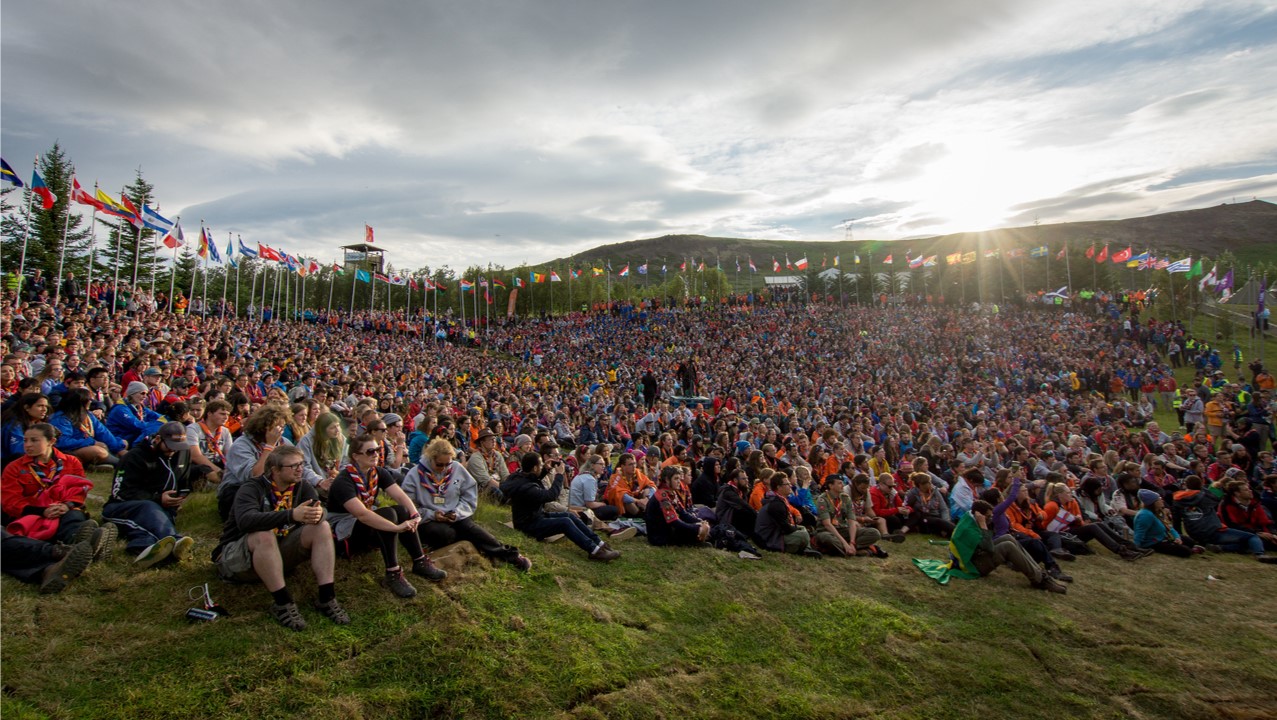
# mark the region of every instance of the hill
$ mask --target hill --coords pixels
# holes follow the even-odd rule
[[[677,265],[685,257],[705,258],[711,266],[716,256],[722,259],[725,269],[737,258],[752,258],[761,271],[769,271],[771,258],[796,260],[805,255],[814,265],[838,255],[901,252],[912,250],[914,254],[940,255],[980,249],[1049,246],[1054,253],[1063,243],[1075,250],[1108,243],[1116,250],[1130,245],[1138,252],[1150,248],[1171,253],[1215,256],[1227,250],[1244,260],[1277,261],[1277,204],[1256,200],[1247,202],[1112,221],[1090,221],[1009,228],[894,241],[872,240],[813,242],[713,237],[698,235],[672,235],[604,245],[546,264],[559,267],[565,262],[581,265],[611,261],[617,266],[640,259]]]

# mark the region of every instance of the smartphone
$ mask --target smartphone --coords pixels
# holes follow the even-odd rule
[[[185,497],[191,495],[192,490],[188,488],[184,489],[174,490],[175,494],[179,497]]]

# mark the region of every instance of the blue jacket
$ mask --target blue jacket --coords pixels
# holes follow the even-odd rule
[[[164,423],[163,416],[153,410],[143,408],[141,419],[131,406],[126,403],[122,403],[112,407],[107,416],[105,427],[116,437],[126,441],[131,445],[136,445],[139,440],[155,433]]]
[[[49,419],[49,423],[59,430],[60,436],[56,445],[57,449],[65,453],[71,453],[79,449],[91,446],[98,441],[103,442],[111,453],[118,454],[125,449],[125,443],[108,430],[97,418],[90,414],[90,418],[92,425],[92,435],[88,435],[79,427],[73,424],[63,412],[57,412]]]
[[[1172,528],[1168,528],[1149,508],[1142,508],[1134,518],[1134,543],[1141,548],[1149,548],[1162,541],[1173,541],[1179,538],[1179,533]]]
[[[20,423],[16,421],[11,421],[3,426],[3,455],[6,462],[17,458],[23,455],[25,446],[24,434],[24,430]]]

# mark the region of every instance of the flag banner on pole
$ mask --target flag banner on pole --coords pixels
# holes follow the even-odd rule
[[[210,232],[209,237],[208,248],[211,260],[220,264],[221,260],[219,252]]]
[[[121,201],[122,204],[129,214],[129,222],[140,230],[144,225],[138,209],[127,196],[121,194]]]
[[[16,173],[3,158],[0,158],[0,180],[8,182],[17,187],[25,187]]]
[[[337,275],[344,275],[344,268],[340,265],[335,262],[332,266],[333,272]]]
[[[495,286],[500,287],[504,289],[507,287],[504,282],[496,278],[493,278],[492,283]]]
[[[1199,291],[1204,291],[1208,287],[1213,288],[1217,283],[1217,265],[1214,265],[1209,273],[1206,274],[1199,283]]]
[[[1193,263],[1192,267],[1188,273],[1186,279],[1190,279],[1199,276],[1203,274],[1202,262],[1200,258]]]
[[[976,251],[970,251],[962,255],[962,264],[971,264],[976,262]]]
[[[987,259],[995,259],[999,257],[999,250],[995,248],[993,249],[985,251],[984,256]]]
[[[893,264],[893,254],[888,254],[882,262],[885,265],[889,265]]]
[[[276,250],[260,243],[258,243],[258,251],[257,255],[264,260],[269,260],[279,262],[283,262],[283,256]]]
[[[909,259],[907,264],[910,269],[918,269],[922,268],[925,259],[921,254],[915,258]]]
[[[808,267],[808,259],[804,256],[795,263],[795,267],[799,270],[806,270]]]
[[[1128,257],[1126,263],[1128,268],[1136,268],[1141,266],[1141,264],[1149,258],[1149,253],[1145,252],[1138,255]]]
[[[755,273],[757,272],[757,268],[753,262],[752,263],[752,257],[747,259],[748,265],[751,272]]]
[[[1041,245],[1031,249],[1029,253],[1031,257],[1038,258],[1047,256],[1049,250],[1046,245]]]
[[[71,198],[76,203],[90,206],[98,210],[103,210],[103,204],[95,198],[87,193],[80,185],[77,180],[73,175],[73,184]]]
[[[95,197],[101,204],[103,213],[110,215],[132,221],[135,217],[120,202],[115,200],[100,189],[95,189]]]
[[[370,244],[374,244],[374,233],[373,228],[365,223],[365,242]]]
[[[164,237],[162,241],[165,246],[171,249],[176,249],[184,246],[185,242],[183,233],[181,228],[180,223],[175,223],[173,227]]]
[[[198,239],[197,254],[200,258],[207,258],[208,252],[209,241],[206,228],[201,227],[201,231]]]
[[[174,222],[165,218],[155,211],[143,204],[141,210],[141,216],[143,224],[145,227],[161,233],[168,233],[174,225]]]
[[[627,277],[630,273],[630,269],[627,263],[618,273],[618,277]]]
[[[562,282],[561,277],[556,273],[558,272],[551,270],[549,278],[550,282]]]
[[[1127,262],[1133,254],[1132,249],[1129,245],[1126,249],[1113,254],[1111,259],[1114,264],[1121,264]]]
[[[389,283],[390,281],[389,277],[381,273],[374,273],[374,279],[378,281]]]
[[[239,253],[246,257],[258,257],[258,251],[250,249],[243,243],[242,238],[238,238]]]
[[[1095,246],[1091,245],[1084,254],[1087,259],[1093,259],[1095,255]]]
[[[1165,269],[1168,273],[1174,274],[1179,273],[1189,273],[1192,267],[1191,258],[1186,258],[1173,262],[1166,266]]]
[[[1096,263],[1104,263],[1108,259],[1109,253],[1109,249],[1108,245],[1105,245],[1095,259]]]
[[[407,286],[408,282],[406,278],[397,275],[391,277],[389,282],[393,285],[398,286]]]
[[[925,268],[937,267],[937,255],[930,255],[932,256],[927,256],[923,264],[924,269]],[[974,256],[974,252],[970,254]]]
[[[946,255],[946,263],[949,265],[955,265],[961,263],[961,252]]]
[[[356,269],[354,279],[359,282],[370,283],[372,282],[372,274],[366,270],[360,269]]]
[[[525,287],[525,283],[521,277],[515,277],[514,279],[515,289]]]
[[[839,267],[840,257],[838,254],[836,254],[833,261],[833,266],[835,267]]]
[[[779,272],[781,268],[780,264],[774,256],[773,259],[773,272]]]
[[[36,170],[33,167],[33,172],[30,190],[42,199],[42,209],[48,210],[54,206],[57,198]]]
[[[637,271],[639,275],[644,275],[648,274],[648,265],[649,264],[645,263],[637,267]],[[739,270],[739,262],[738,264],[738,272]]]
[[[598,277],[602,276],[605,272],[603,268],[597,267],[591,267],[593,277]]]

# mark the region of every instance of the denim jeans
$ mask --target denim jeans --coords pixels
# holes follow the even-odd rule
[[[172,536],[180,537],[175,528],[175,513],[155,502],[148,500],[110,502],[102,509],[103,519],[116,525],[126,541],[126,551],[136,555],[163,537]]]
[[[1262,539],[1254,534],[1231,528],[1216,531],[1213,542],[1220,545],[1225,550],[1231,552],[1249,552],[1256,555],[1265,553]]]
[[[557,534],[563,534],[579,547],[591,554],[603,542],[576,514],[570,513],[544,513],[543,517],[527,528],[527,533],[535,538],[540,539]]]

